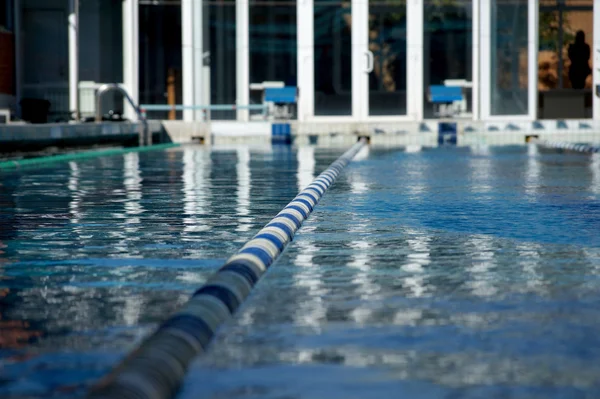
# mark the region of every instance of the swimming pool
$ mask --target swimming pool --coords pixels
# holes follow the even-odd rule
[[[233,320],[222,328],[210,351],[194,363],[179,397],[276,398],[455,397],[591,397],[598,388],[600,273],[600,157],[538,150],[533,146],[498,147],[379,150],[361,152],[332,186],[279,260],[255,289]],[[332,149],[275,147],[271,150],[239,148],[223,152],[192,146],[160,152],[101,158],[1,176],[0,287],[0,396],[76,397],[178,306],[234,252],[344,151]]]

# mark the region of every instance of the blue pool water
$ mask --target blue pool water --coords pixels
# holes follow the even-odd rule
[[[208,353],[193,363],[179,398],[441,398],[509,397],[530,398],[596,397],[600,387],[600,157],[520,147],[362,151],[338,178],[281,258],[261,281],[234,319],[222,328]],[[209,275],[344,151],[312,148],[214,151],[192,146],[167,151],[103,158],[0,176],[0,397],[78,397],[192,293]]]

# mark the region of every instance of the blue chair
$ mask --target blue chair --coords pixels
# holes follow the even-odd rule
[[[297,104],[298,92],[297,87],[291,86],[287,86],[280,88],[265,88],[263,100],[269,107],[269,114],[275,119],[287,119],[291,118],[293,114],[290,108]]]
[[[460,104],[465,99],[462,88],[458,87],[439,85],[431,85],[429,88],[429,100],[434,106],[434,113],[438,116],[453,116],[457,115]]]

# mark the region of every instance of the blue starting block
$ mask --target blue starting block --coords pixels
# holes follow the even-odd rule
[[[291,86],[287,86],[279,88],[265,88],[263,100],[269,107],[269,114],[275,119],[288,119],[292,117],[291,107],[296,105],[298,96],[298,91],[297,87]]]
[[[456,109],[453,109],[454,106],[459,104],[465,99],[462,87],[438,85],[433,85],[429,87],[429,101],[437,107],[437,112],[438,116],[452,116],[457,113]]]

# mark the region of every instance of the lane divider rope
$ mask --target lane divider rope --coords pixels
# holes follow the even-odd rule
[[[177,392],[191,361],[207,348],[219,326],[233,315],[268,269],[277,259],[292,240],[296,232],[312,212],[324,193],[335,181],[344,168],[366,144],[366,139],[361,139],[333,163],[299,194],[215,273],[203,286],[196,291],[185,305],[169,318],[106,376],[90,390],[88,398],[151,399],[171,399]]]
[[[564,142],[549,141],[543,140],[534,140],[533,142],[536,144],[541,145],[545,147],[551,148],[568,150],[573,151],[587,153],[595,153],[600,152],[600,146],[597,146],[585,144],[580,144]]]

